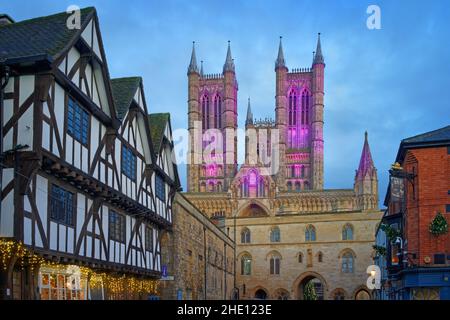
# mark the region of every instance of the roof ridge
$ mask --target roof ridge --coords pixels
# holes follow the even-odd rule
[[[121,77],[113,78],[109,79],[112,81],[125,80],[131,79],[129,80],[133,79],[137,79],[142,80],[142,77],[140,76],[129,76],[127,77]]]
[[[439,132],[444,131],[448,129],[450,129],[450,125],[447,125],[447,126],[430,131],[426,132],[413,136],[403,139],[402,142],[408,142],[408,140],[411,140],[420,137],[428,137],[433,135]]]
[[[59,17],[63,15],[67,15],[69,14],[66,11],[60,12],[44,16],[36,17],[19,21],[17,21],[11,24],[8,24],[0,26],[1,29],[11,28],[19,25],[23,25],[29,23],[33,23],[42,20],[50,18],[55,18]],[[81,13],[90,12],[94,12],[96,11],[95,7],[91,6],[83,8],[79,8]]]

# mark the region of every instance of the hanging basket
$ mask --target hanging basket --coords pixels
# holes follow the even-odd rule
[[[448,224],[446,219],[439,211],[431,222],[429,226],[429,232],[434,235],[437,236],[445,234],[448,232]]]

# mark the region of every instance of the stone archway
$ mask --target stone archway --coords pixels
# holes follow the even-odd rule
[[[363,288],[355,293],[355,300],[371,300],[371,296],[369,292]]]
[[[294,281],[293,292],[295,292],[298,300],[307,300],[312,298],[310,294],[312,290],[317,300],[324,300],[327,296],[328,286],[324,278],[319,274],[315,272],[306,272],[302,274]]]
[[[360,285],[353,291],[353,295],[354,300],[371,300],[371,291],[364,285]]]
[[[262,217],[269,216],[269,210],[262,204],[258,202],[253,200],[252,202],[247,204],[242,208],[239,211],[238,216],[241,217]]]
[[[268,297],[267,293],[264,289],[260,288],[261,289],[256,290],[254,296],[255,299],[260,300],[266,300]]]

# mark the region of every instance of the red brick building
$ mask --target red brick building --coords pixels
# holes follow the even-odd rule
[[[382,222],[390,227],[386,230],[387,264],[388,283],[390,284],[391,298],[406,299],[450,299],[450,233],[445,231],[445,224],[450,224],[450,126],[402,140],[396,159],[396,163],[390,171],[390,185],[384,202],[388,209]],[[434,220],[439,221],[439,213],[445,218],[440,221],[444,231],[439,232],[431,226]]]

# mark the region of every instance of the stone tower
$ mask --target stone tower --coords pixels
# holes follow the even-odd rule
[[[319,35],[317,49],[313,61],[312,68],[294,68],[289,71],[285,62],[281,38],[278,51],[278,55],[275,63],[276,81],[276,126],[280,133],[279,142],[279,159],[280,169],[277,175],[277,183],[279,190],[294,191],[308,190],[312,189],[317,190],[323,189],[323,124],[324,64]]]
[[[358,169],[356,170],[354,186],[354,190],[356,195],[357,205],[360,210],[370,210],[378,208],[378,186],[377,171],[374,165],[368,141],[368,135],[365,131],[365,139],[363,148]]]
[[[235,135],[237,127],[237,96],[238,86],[236,78],[234,61],[231,54],[230,42],[228,42],[227,53],[222,73],[212,74],[204,74],[202,63],[200,72],[197,66],[195,52],[195,47],[193,47],[190,64],[188,68],[188,114],[190,142],[189,149],[189,156],[190,162],[187,169],[188,179],[188,192],[218,192],[227,191],[237,171],[237,140]],[[210,156],[205,157],[205,151],[210,151]]]

